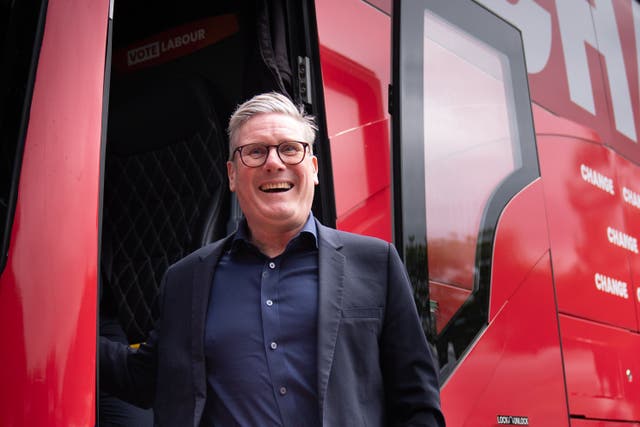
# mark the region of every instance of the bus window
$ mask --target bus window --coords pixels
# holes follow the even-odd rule
[[[394,25],[394,117],[394,190],[396,243],[404,257],[415,292],[415,299],[422,317],[425,331],[436,344],[442,375],[446,376],[487,322],[488,302],[494,229],[500,213],[511,197],[539,174],[537,164],[528,90],[520,35],[518,31],[475,3],[467,1],[451,1],[451,7],[444,7],[436,1],[397,2]],[[415,52],[423,52],[417,61]]]
[[[427,254],[431,299],[439,303],[435,318],[436,332],[440,331],[473,290],[476,252],[484,208],[494,190],[517,166],[512,147],[516,131],[512,109],[513,101],[507,86],[511,83],[505,55],[427,12],[425,18],[424,70],[425,178],[427,240]]]
[[[22,1],[20,2],[3,2],[0,11],[0,160],[0,246],[1,250],[0,271],[4,270],[13,219],[23,147],[31,101],[35,71],[42,35],[45,1]]]

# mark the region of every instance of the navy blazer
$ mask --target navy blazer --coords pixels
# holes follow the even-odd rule
[[[445,426],[440,407],[437,371],[418,316],[406,271],[393,246],[385,241],[335,230],[317,223],[319,248],[318,365],[317,369],[319,408],[323,426]],[[211,284],[217,263],[230,236],[196,251],[170,267],[163,278],[160,317],[148,340],[136,351],[100,338],[100,382],[101,388],[142,407],[153,406],[156,425],[166,427],[199,426],[207,397],[204,339],[205,323]]]

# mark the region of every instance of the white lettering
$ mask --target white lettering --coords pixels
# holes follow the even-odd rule
[[[566,70],[569,87],[570,97],[572,101],[595,116],[595,107],[589,70],[584,43],[589,43],[593,48],[597,46],[596,37],[592,22],[589,2],[582,0],[565,0],[556,3],[563,50],[566,66]]]
[[[599,51],[603,54],[606,63],[608,80],[613,107],[613,113],[616,129],[621,133],[634,141],[637,141],[636,126],[634,119],[629,86],[624,59],[621,41],[613,6],[613,2],[609,0],[596,0],[592,9],[593,13],[594,24],[598,38]]]
[[[638,288],[637,288],[636,292],[638,301],[640,302],[640,287]]]
[[[518,416],[507,416],[497,415],[497,423],[501,425],[529,425],[529,422],[528,417]]]
[[[594,276],[595,285],[598,290],[602,292],[626,299],[629,299],[628,292],[628,287],[627,283],[604,275],[597,272]]]
[[[205,29],[199,29],[172,38],[161,44],[162,52],[166,52],[170,50],[184,46],[205,39]]]
[[[542,71],[547,65],[550,55],[552,43],[552,31],[551,16],[549,12],[532,0],[521,0],[516,2],[512,2],[503,0],[479,0],[480,3],[511,22],[519,28],[522,32],[525,53],[528,73],[532,74]]]
[[[594,170],[583,164],[581,164],[580,169],[581,176],[583,180],[595,186],[596,187],[613,195],[615,194],[615,192],[612,179]]]
[[[613,228],[608,226],[607,231],[607,235],[609,242],[615,245],[628,250],[637,254],[638,254],[638,246],[637,239]]]
[[[591,78],[586,54],[585,43],[597,50],[604,57],[607,68],[608,81],[612,100],[614,118],[617,130],[636,142],[636,131],[628,83],[619,34],[616,23],[612,2],[608,0],[594,0],[590,2],[583,0],[564,0],[556,2],[570,95],[572,101],[592,114],[596,113],[595,108]],[[600,39],[596,39],[596,33],[600,35]],[[593,8],[590,3],[594,4]]]
[[[127,65],[130,66],[143,62],[144,62],[159,56],[160,52],[159,46],[157,42],[155,42],[127,51]]]
[[[622,192],[624,201],[629,204],[639,209],[640,209],[640,194],[637,193],[625,187],[623,187]]]
[[[164,53],[174,48],[172,39],[170,39],[166,42],[162,42],[161,44],[162,52]]]

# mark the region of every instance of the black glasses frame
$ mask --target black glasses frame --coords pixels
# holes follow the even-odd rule
[[[310,144],[305,142],[299,141],[282,141],[281,143],[275,144],[251,143],[236,147],[233,151],[231,157],[232,159],[237,152],[241,161],[246,167],[255,168],[263,166],[266,162],[270,152],[271,148],[275,148],[277,153],[278,157],[284,164],[293,166],[299,164],[304,160],[306,156],[307,150],[310,146]],[[250,146],[254,146],[257,145],[266,147],[267,153],[259,164],[254,165],[250,165],[246,163],[242,155],[242,149]],[[302,156],[299,160],[292,163],[289,158],[283,158],[280,152],[279,148],[284,144],[290,144],[293,143],[297,143],[303,145],[303,152]]]

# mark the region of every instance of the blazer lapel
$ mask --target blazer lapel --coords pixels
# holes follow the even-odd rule
[[[317,369],[319,406],[322,415],[329,376],[331,369],[336,342],[341,316],[345,257],[341,252],[342,244],[337,232],[316,222],[318,227],[319,247],[319,264],[318,321],[317,332],[318,336],[317,355],[318,371]]]
[[[210,291],[216,266],[229,237],[206,248],[200,256],[194,270],[192,286],[192,300],[191,321],[192,329],[191,342],[193,358],[193,371],[195,400],[194,405],[194,422],[199,423],[206,401],[206,373],[204,349],[204,340],[206,316],[208,306]]]

